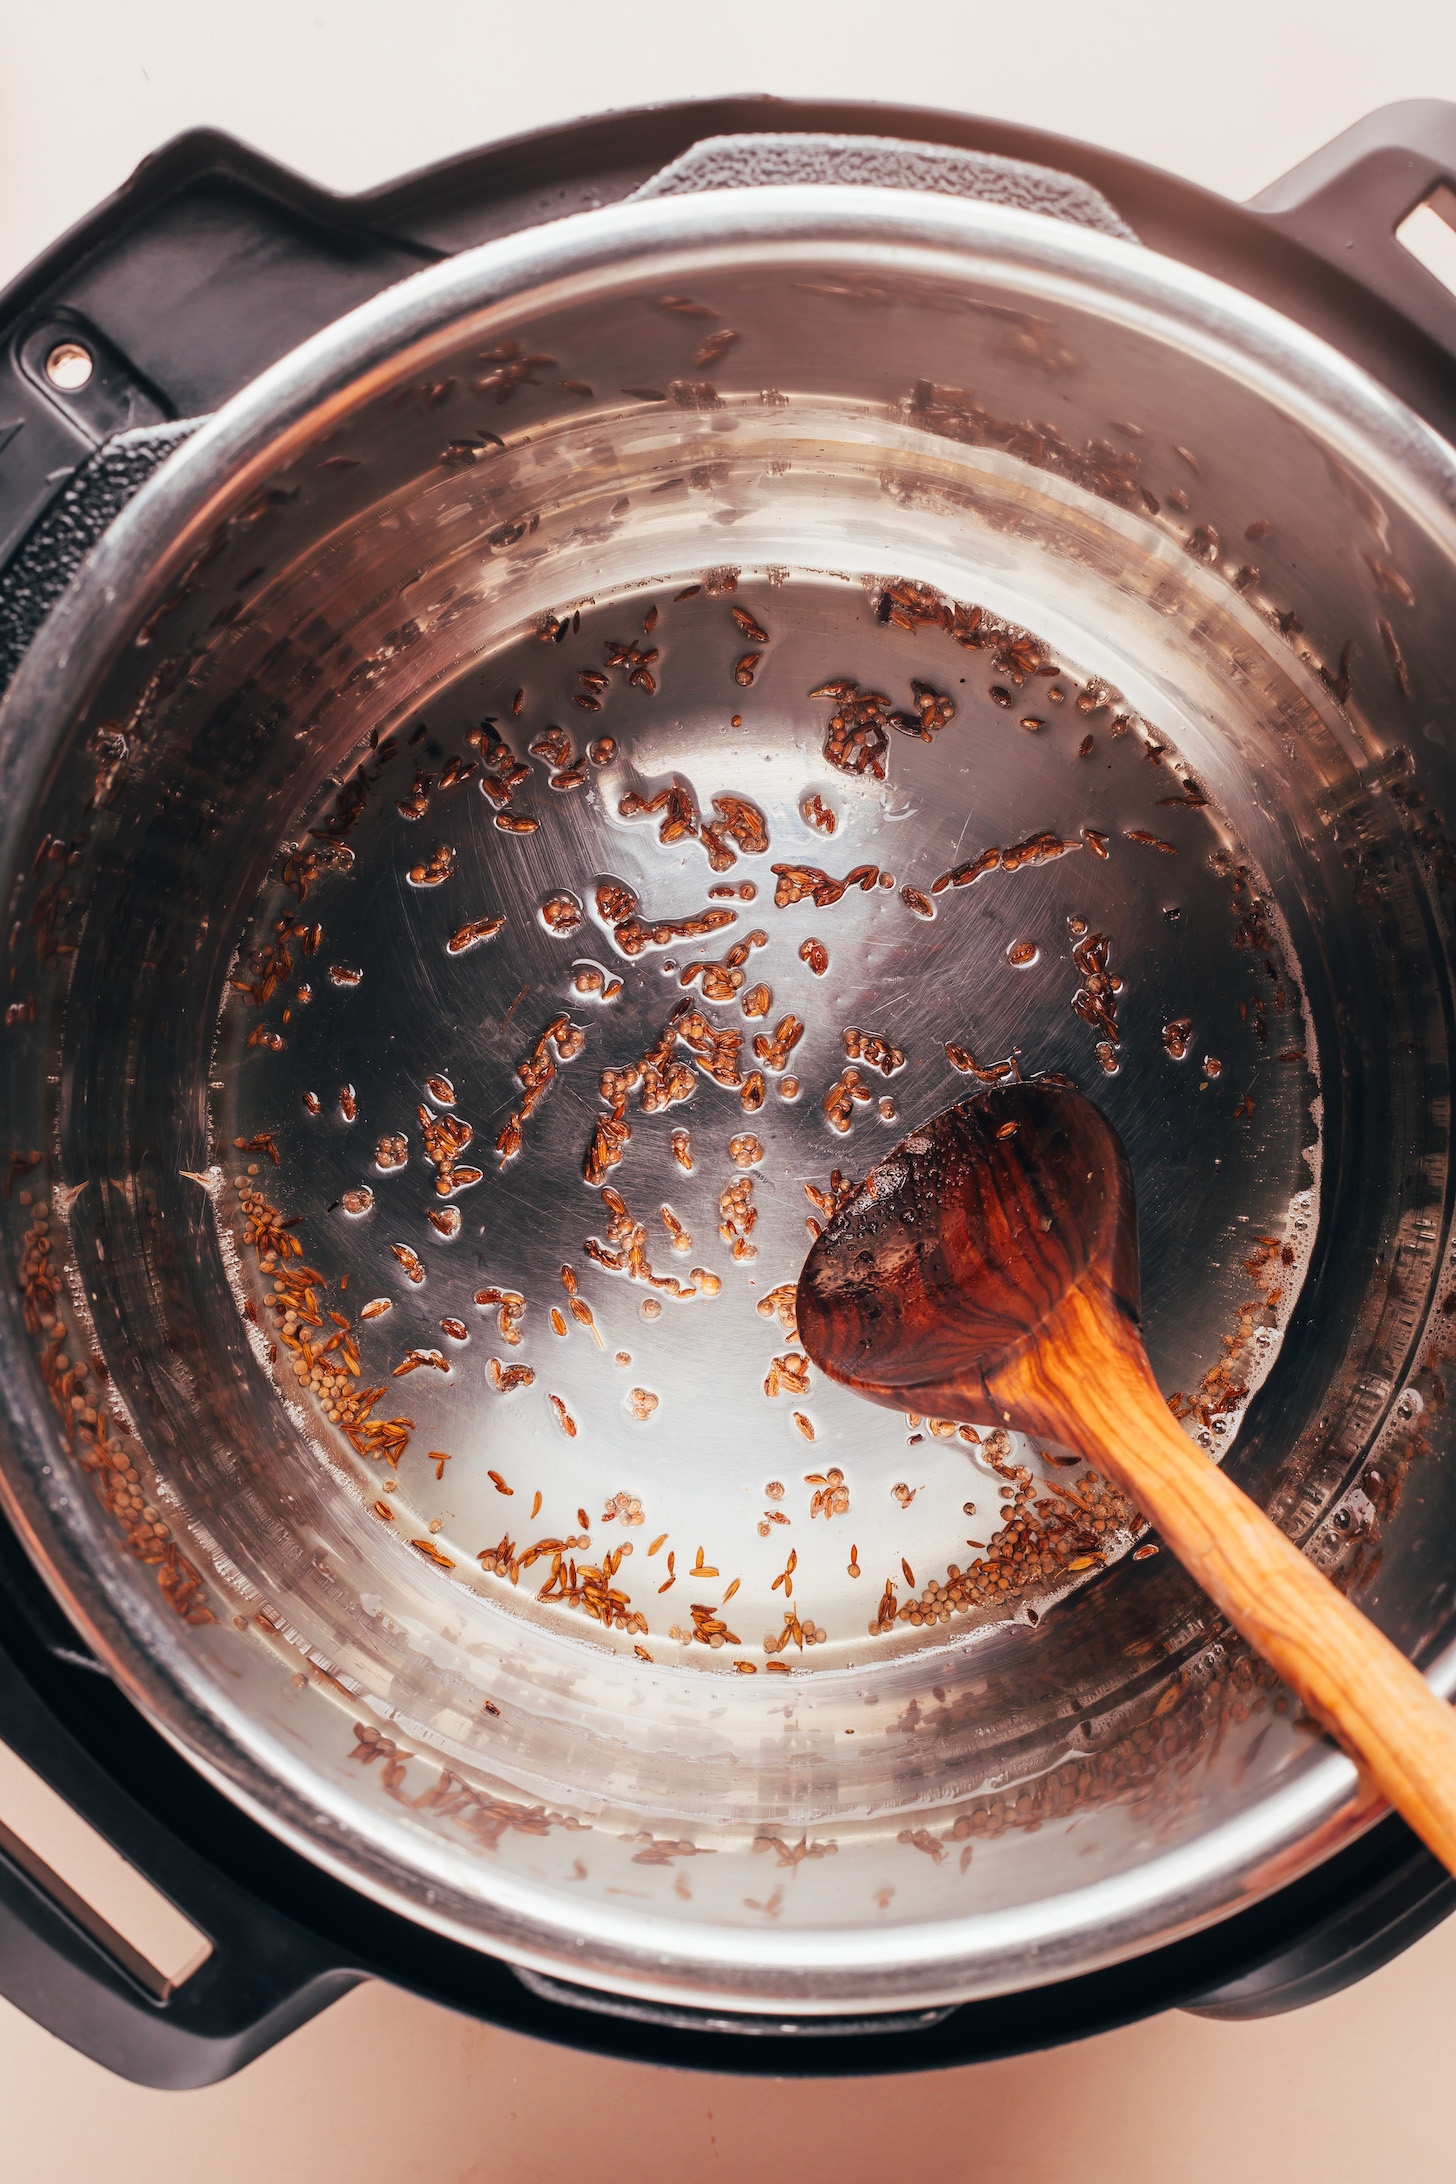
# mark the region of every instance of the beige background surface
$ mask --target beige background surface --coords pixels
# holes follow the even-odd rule
[[[557,2051],[375,1987],[357,1990],[233,2080],[196,2094],[157,2094],[115,2081],[0,2004],[0,2174],[14,2184],[422,2184],[1158,2184],[1450,2184],[1456,2168],[1449,2095],[1452,2004],[1456,1991],[1456,1919],[1348,1994],[1292,2016],[1240,2027],[1175,2014],[1054,2053],[937,2074],[840,2083],[768,2082],[662,2071]]]
[[[0,0],[0,282],[120,182],[135,163],[174,133],[201,123],[224,128],[330,187],[353,191],[491,139],[595,110],[737,91],[900,100],[995,115],[1097,141],[1245,197],[1373,107],[1404,97],[1456,95],[1456,7],[1448,0],[913,0],[653,0],[242,0]]]
[[[1294,2017],[1234,2027],[1174,2015],[1057,2053],[937,2075],[845,2084],[767,2084],[588,2060],[488,2029],[384,1989],[361,1989],[226,2086],[178,2097],[118,2083],[0,2004],[0,2168],[8,2184],[183,2184],[295,2184],[550,2184],[589,2175],[595,2184],[862,2184],[906,2176],[1037,2184],[1075,2174],[1079,2184],[1348,2184],[1371,2177],[1449,2184],[1456,2167],[1445,2089],[1456,1970],[1456,1920],[1356,1990]],[[243,8],[208,0],[75,0],[63,7],[0,0],[0,283],[171,135],[192,124],[215,124],[336,189],[355,190],[485,140],[587,111],[736,89],[918,101],[1024,120],[1136,154],[1236,196],[1248,195],[1372,107],[1405,96],[1456,96],[1456,9],[1451,0],[1219,0],[1021,0],[1021,5],[869,0],[738,0],[733,6],[370,0],[252,0]]]

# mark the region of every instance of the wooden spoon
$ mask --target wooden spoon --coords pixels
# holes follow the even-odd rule
[[[1399,1652],[1177,1426],[1154,1380],[1141,1336],[1135,1203],[1127,1157],[1111,1125],[1074,1088],[1034,1082],[997,1089],[947,1110],[908,1136],[877,1166],[812,1247],[797,1285],[797,1325],[807,1353],[828,1376],[885,1406],[962,1420],[987,1416],[1077,1450],[1132,1498],[1211,1598],[1359,1763],[1434,1852],[1456,1873],[1456,1716]]]

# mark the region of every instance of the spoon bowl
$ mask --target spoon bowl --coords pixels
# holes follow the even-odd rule
[[[877,1165],[812,1248],[799,1279],[796,1320],[810,1354],[828,1376],[885,1406],[960,1418],[968,1405],[1005,1412],[990,1382],[1035,1355],[1071,1295],[1089,1286],[1109,1318],[1138,1329],[1139,1281],[1135,1202],[1128,1160],[1115,1130],[1095,1106],[1070,1086],[1040,1081],[1007,1086],[954,1106],[906,1137]],[[1064,1419],[1030,1413],[1024,1396],[1019,1424],[1060,1440]]]

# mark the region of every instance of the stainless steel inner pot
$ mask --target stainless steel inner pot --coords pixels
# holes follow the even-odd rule
[[[16,677],[2,720],[8,898],[5,1503],[76,1624],[153,1722],[250,1813],[374,1898],[523,1965],[612,1991],[755,2011],[909,2007],[1035,1985],[1149,1949],[1290,1879],[1371,1819],[1355,1776],[1073,1452],[991,1437],[992,1421],[896,1421],[799,1372],[784,1298],[824,1205],[917,1120],[1007,1068],[1072,1075],[1117,1122],[1138,1178],[1149,1345],[1187,1426],[1447,1689],[1451,1606],[1440,1328],[1449,1255],[1448,636],[1456,474],[1448,448],[1342,358],[1256,303],[1134,245],[1001,208],[868,189],[769,188],[614,207],[492,245],[403,283],[276,366],[176,453],[106,537]]]

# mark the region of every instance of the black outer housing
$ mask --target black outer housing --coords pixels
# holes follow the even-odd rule
[[[997,153],[1077,175],[1103,193],[1148,246],[1242,288],[1333,343],[1456,443],[1456,300],[1393,240],[1395,226],[1442,181],[1456,186],[1456,105],[1414,100],[1371,115],[1245,207],[1107,151],[997,121],[912,108],[743,96],[608,114],[499,143],[350,199],[330,194],[215,131],[175,138],[0,297],[0,638],[23,647],[74,568],[78,541],[57,505],[77,472],[120,430],[208,413],[313,332],[420,267],[491,238],[621,198],[703,137],[761,129],[889,136]],[[33,1855],[0,1828],[0,1993],[93,2060],[134,2082],[181,2090],[226,2078],[364,1978],[383,1979],[498,2025],[603,2055],[734,2074],[841,2076],[940,2068],[1053,2046],[1175,2007],[1233,2019],[1275,2014],[1333,1994],[1395,1956],[1456,1908],[1456,1882],[1394,1815],[1300,1881],[1214,1927],[1124,1964],[1016,1995],[883,2019],[758,2019],[632,2003],[534,1978],[380,1907],[287,1848],[203,1780],[139,1715],[82,1647],[12,1531],[0,1522],[0,1737],[212,1939],[212,1955],[180,1988],[165,1993]],[[44,378],[44,356],[68,335],[86,341],[99,366],[80,395],[59,395]]]

